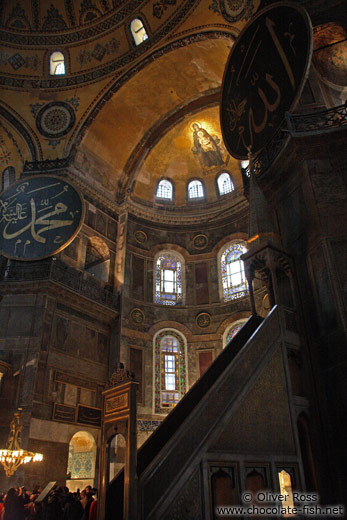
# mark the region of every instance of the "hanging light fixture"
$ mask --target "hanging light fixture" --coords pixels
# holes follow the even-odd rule
[[[21,417],[21,412],[20,410],[15,413],[10,425],[10,432],[8,440],[8,449],[0,449],[0,462],[4,469],[6,476],[8,477],[12,476],[21,465],[32,461],[35,462],[43,461],[43,455],[40,453],[35,453],[24,450],[22,450],[20,446],[21,440],[21,433],[23,426],[20,421]]]

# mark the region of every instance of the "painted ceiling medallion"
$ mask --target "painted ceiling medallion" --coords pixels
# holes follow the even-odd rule
[[[251,17],[252,13],[254,7],[253,0],[219,0],[220,8],[222,14],[225,19],[229,22],[233,23],[243,19],[247,20],[247,19]]]
[[[197,325],[201,328],[206,328],[210,326],[211,322],[211,318],[210,314],[202,312],[203,313],[198,314],[197,318],[196,316],[196,321]]]
[[[130,313],[130,316],[132,320],[135,324],[141,324],[144,322],[145,318],[145,316],[142,310],[138,308],[133,308]]]
[[[53,137],[57,138],[62,137],[68,133],[72,128],[75,122],[75,114],[70,105],[64,102],[52,102],[45,105],[38,113],[36,117],[36,125],[39,131],[43,136],[51,138]]]
[[[208,237],[204,234],[199,234],[193,237],[193,244],[196,249],[203,249],[207,246],[208,242]]]

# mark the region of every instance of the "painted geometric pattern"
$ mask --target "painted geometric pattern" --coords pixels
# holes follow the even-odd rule
[[[154,348],[155,387],[154,389],[155,413],[166,413],[172,409],[183,396],[186,392],[187,386],[186,373],[185,352],[184,343],[180,335],[171,330],[161,332],[156,338]],[[165,386],[164,355],[162,347],[162,343],[168,343],[165,339],[170,339],[174,347],[177,347],[177,360],[175,368],[175,378],[176,382],[177,398],[173,398],[171,403],[167,403],[167,398],[165,390]],[[163,407],[163,397],[166,404]]]
[[[248,286],[244,272],[243,263],[239,257],[247,251],[244,245],[240,243],[234,243],[227,248],[223,253],[221,259],[221,269],[223,292],[224,301],[229,301],[243,297],[248,293]]]

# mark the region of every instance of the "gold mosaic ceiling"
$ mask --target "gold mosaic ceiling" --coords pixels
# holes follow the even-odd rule
[[[233,42],[246,22],[259,6],[259,0],[241,0],[232,3],[222,0],[123,0],[37,0],[13,2],[8,0],[2,3],[0,37],[2,41],[0,80],[2,91],[0,137],[7,143],[11,135],[11,145],[22,158],[20,167],[13,151],[12,156],[17,175],[25,160],[55,160],[72,156],[75,172],[112,200],[121,201],[128,197],[139,203],[155,205],[154,194],[157,183],[163,177],[171,179],[175,188],[175,202],[179,208],[186,205],[186,185],[191,178],[200,178],[205,184],[208,203],[217,202],[216,177],[220,171],[230,171],[237,187],[241,186],[239,163],[228,155],[223,144],[219,122],[219,99],[224,67]],[[49,55],[52,50],[64,51],[67,73],[63,76],[50,76],[48,69]],[[128,25],[135,15],[142,18],[148,34],[148,40],[135,47]],[[217,151],[213,160],[198,149],[193,123],[210,137]],[[1,166],[9,165],[12,159],[7,159]],[[60,126],[55,123],[58,117]]]

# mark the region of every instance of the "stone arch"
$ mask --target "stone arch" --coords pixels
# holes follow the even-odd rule
[[[88,485],[94,486],[96,455],[96,443],[92,433],[85,431],[78,431],[71,437],[69,445],[69,452],[67,472],[68,477],[67,485],[71,491],[82,488]]]

